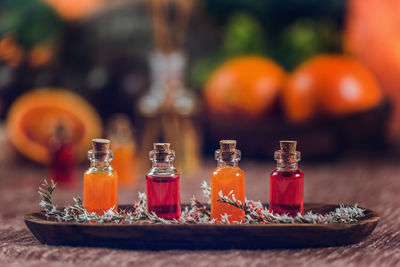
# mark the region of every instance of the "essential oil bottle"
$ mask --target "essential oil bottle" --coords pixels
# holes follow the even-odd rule
[[[123,114],[117,114],[113,116],[108,124],[108,138],[112,141],[111,146],[114,155],[114,159],[112,164],[114,169],[118,172],[118,182],[119,188],[131,188],[137,185],[137,165],[136,142],[133,135],[133,131],[130,120],[128,116]]]
[[[159,217],[170,220],[173,219],[179,219],[181,214],[179,173],[172,164],[175,157],[175,152],[170,149],[170,143],[153,143],[154,150],[150,151],[149,156],[152,163],[152,167],[146,176],[147,208],[149,212],[153,212]]]
[[[110,141],[106,139],[93,139],[92,142],[93,149],[88,152],[88,158],[90,162],[90,168],[84,173],[84,186],[83,184],[84,191],[83,196],[85,209],[90,212],[95,212],[99,215],[103,215],[105,210],[106,211],[111,208],[118,209],[118,179],[116,171],[113,170],[110,163],[113,158],[113,152],[109,149]]]
[[[270,206],[269,210],[275,214],[288,214],[292,216],[296,216],[299,213],[303,214],[304,184],[304,174],[298,167],[298,161],[300,161],[300,152],[296,151],[297,141],[280,141],[280,150],[274,152],[274,157],[277,162],[277,168],[270,174]]]
[[[51,176],[58,185],[65,186],[74,186],[76,183],[76,169],[77,169],[74,151],[72,142],[67,130],[62,124],[56,126],[55,133],[51,138],[49,144],[50,163],[49,166]]]
[[[215,151],[215,158],[217,162],[217,168],[212,171],[211,178],[211,217],[216,220],[217,224],[221,219],[221,215],[227,214],[229,222],[242,221],[245,215],[243,210],[237,208],[225,203],[218,202],[219,192],[222,191],[223,195],[228,195],[232,189],[236,199],[241,201],[243,204],[245,201],[245,173],[237,166],[241,158],[241,151],[236,148],[236,140],[220,140],[220,149]]]

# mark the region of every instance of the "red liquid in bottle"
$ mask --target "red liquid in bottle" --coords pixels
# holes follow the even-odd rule
[[[170,177],[154,176],[146,176],[147,207],[149,212],[155,212],[156,215],[161,218],[170,220],[173,219],[179,219],[181,212],[180,197],[180,193],[179,176]]]
[[[72,146],[68,144],[61,144],[58,148],[51,151],[51,157],[50,168],[52,179],[60,185],[73,185],[75,182],[75,157],[73,151]]]
[[[270,174],[270,206],[269,210],[275,214],[288,214],[294,217],[299,213],[303,214],[304,185],[304,173],[299,169],[294,170],[282,171],[276,170]]]

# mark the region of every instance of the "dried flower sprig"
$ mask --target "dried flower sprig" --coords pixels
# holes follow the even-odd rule
[[[104,215],[100,216],[93,212],[91,213],[84,209],[82,201],[80,197],[77,198],[73,197],[74,205],[65,206],[63,210],[58,210],[56,205],[52,202],[52,195],[55,189],[56,189],[56,185],[52,179],[49,184],[46,179],[44,182],[39,188],[39,195],[41,195],[43,199],[40,201],[39,205],[44,209],[46,218],[54,217],[57,221],[70,222],[98,222],[100,223],[116,221],[122,221],[126,217],[121,215],[112,208],[104,212]]]
[[[147,198],[145,193],[139,193],[139,200],[133,204],[133,211],[121,210],[117,211],[113,208],[106,211],[101,216],[93,212],[86,211],[83,205],[81,198],[73,198],[75,204],[66,206],[60,211],[53,202],[52,198],[56,185],[52,180],[49,184],[45,179],[44,182],[39,188],[38,192],[42,199],[39,204],[44,210],[45,215],[48,219],[52,219],[62,222],[78,222],[82,223],[89,222],[105,223],[109,222],[134,224],[143,223],[174,224],[215,224],[216,220],[211,218],[211,214],[205,205],[193,197],[190,208],[186,207],[181,216],[178,220],[167,220],[159,217],[154,213],[149,212],[146,206]],[[303,215],[299,214],[295,217],[270,213],[268,209],[262,205],[261,201],[253,201],[245,199],[245,204],[236,199],[233,190],[228,195],[224,195],[220,191],[218,201],[234,206],[245,211],[245,216],[241,222],[231,222],[234,223],[262,224],[273,223],[312,223],[316,224],[337,223],[348,223],[355,222],[365,216],[364,211],[356,205],[352,206],[348,206],[340,205],[336,210],[326,214],[316,214],[309,212]],[[203,194],[209,199],[211,194],[210,189],[206,182],[202,183]],[[225,214],[221,216],[220,223],[225,224],[230,224],[229,215]]]
[[[208,204],[210,204],[211,200],[211,190],[206,181],[204,181],[201,183],[201,187],[204,197],[208,199]]]
[[[244,203],[236,199],[233,191],[230,191],[228,195],[224,196],[221,190],[220,192],[218,201],[234,206],[245,211],[244,223],[263,223],[261,224],[270,223],[312,223],[316,224],[339,223],[349,223],[358,221],[361,218],[365,216],[364,209],[359,208],[357,202],[353,207],[341,205],[333,211],[323,215],[321,214],[315,214],[310,211],[303,215],[299,213],[294,217],[285,214],[281,215],[270,212],[268,208],[263,206],[261,202],[250,201],[246,199]]]

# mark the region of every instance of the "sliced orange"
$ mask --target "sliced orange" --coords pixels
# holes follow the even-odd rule
[[[282,86],[285,74],[283,69],[277,64],[270,59],[259,56],[240,56],[227,61],[215,70],[207,82],[204,93],[206,101],[211,111],[228,115],[232,115],[239,114],[251,117],[256,117],[263,114],[270,108],[277,97]]]
[[[66,129],[69,134],[71,143],[74,143],[74,150],[78,159],[85,157],[87,151],[90,147],[90,142],[92,138],[101,136],[102,130],[102,125],[100,117],[90,103],[78,95],[70,91],[54,88],[44,88],[29,92],[19,97],[10,107],[7,119],[7,132],[10,139],[14,146],[25,156],[39,163],[49,163],[49,144],[52,137],[57,126],[61,125]]]

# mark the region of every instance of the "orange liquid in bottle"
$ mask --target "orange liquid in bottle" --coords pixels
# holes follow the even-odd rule
[[[228,218],[231,223],[235,221],[242,221],[245,215],[244,211],[228,204],[217,201],[220,198],[218,193],[222,190],[223,195],[227,196],[232,189],[233,189],[236,200],[240,200],[243,204],[245,201],[245,175],[243,171],[238,167],[225,166],[227,167],[218,167],[212,172],[211,181],[211,217],[217,220],[217,222],[221,220],[221,215],[227,214],[230,215]]]
[[[135,147],[134,143],[127,142],[125,143],[113,143],[112,147],[114,155],[114,159],[112,163],[113,168],[117,171],[118,175],[118,183],[120,187],[125,187],[127,188],[135,186],[137,183],[137,179],[135,161]]]
[[[118,209],[118,177],[116,171],[113,170],[110,163],[113,158],[112,152],[109,148],[110,141],[106,139],[93,139],[92,142],[93,150],[88,151],[88,158],[91,162],[90,167],[84,174],[83,193],[83,200],[84,208],[89,212],[94,212],[102,216],[106,210],[107,211],[113,207],[116,212]]]
[[[118,177],[116,171],[105,171],[91,172],[89,171],[84,174],[84,205],[85,209],[89,212],[95,212],[99,215],[103,215],[105,210],[106,211],[113,207],[116,212],[118,208]]]

